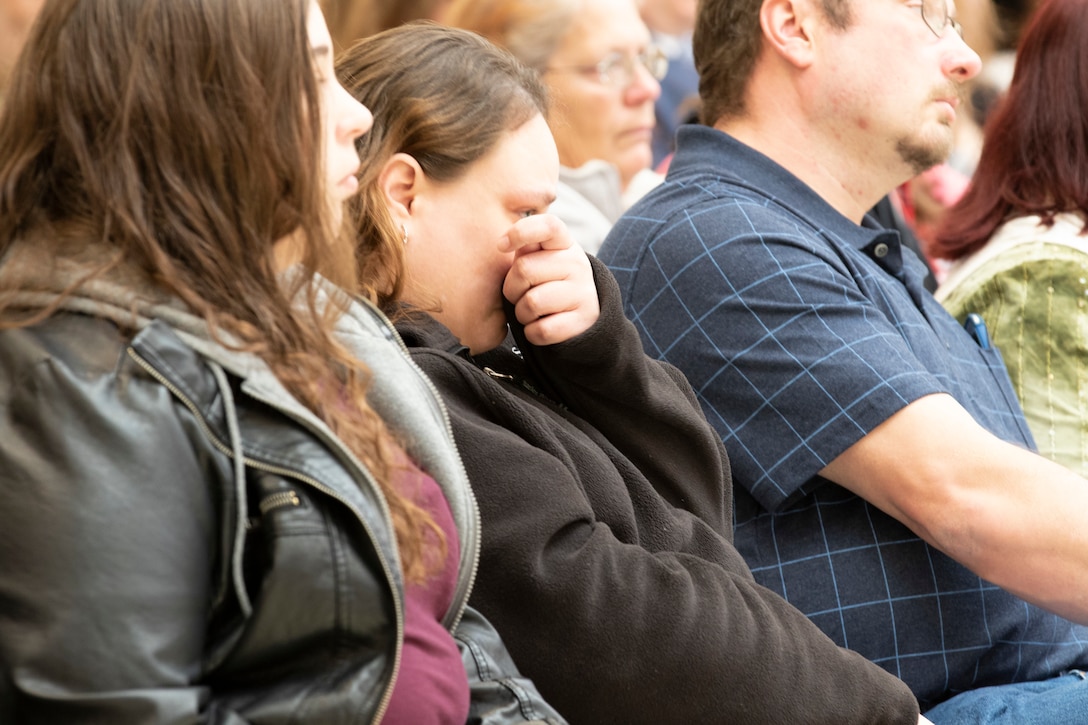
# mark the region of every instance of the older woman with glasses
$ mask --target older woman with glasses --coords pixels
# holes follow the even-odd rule
[[[552,103],[547,120],[558,147],[561,166],[559,191],[550,211],[565,221],[574,239],[588,252],[595,253],[613,224],[627,207],[661,180],[650,168],[653,159],[651,145],[655,120],[654,107],[667,66],[666,55],[655,46],[633,0],[558,0],[546,3],[523,0],[453,0],[443,20],[449,25],[472,30],[512,52],[522,62],[541,73]]]

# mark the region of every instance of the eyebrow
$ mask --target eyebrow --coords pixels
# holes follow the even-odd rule
[[[549,207],[557,198],[555,193],[551,191],[539,190],[518,190],[511,193],[505,202],[512,207],[523,208],[527,207],[543,209]]]
[[[533,206],[542,207],[540,208],[549,207],[553,203],[554,203],[557,197],[555,193],[550,191],[542,191],[538,192],[531,192],[526,195],[526,200],[530,202]]]
[[[331,55],[331,47],[325,44],[317,46],[311,46],[311,55],[316,59],[322,59]]]

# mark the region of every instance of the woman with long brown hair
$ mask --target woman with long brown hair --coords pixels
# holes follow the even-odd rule
[[[373,304],[353,301],[335,285],[356,283],[353,245],[339,232],[342,202],[357,191],[355,140],[371,126],[370,113],[346,93],[333,74],[331,38],[313,0],[47,0],[21,57],[0,122],[0,511],[0,721],[22,723],[169,723],[513,722],[554,714],[517,675],[493,629],[466,605],[478,557],[478,515],[441,405]]]

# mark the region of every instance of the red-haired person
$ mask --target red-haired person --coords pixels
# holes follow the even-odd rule
[[[1000,349],[1040,452],[1083,475],[1088,474],[1088,258],[1088,86],[1088,3],[1084,0],[1052,0],[1041,6],[1021,38],[1014,76],[1006,98],[987,125],[981,157],[971,184],[961,201],[951,209],[935,240],[934,253],[954,261],[936,296],[960,320],[975,312],[988,326],[991,343]]]

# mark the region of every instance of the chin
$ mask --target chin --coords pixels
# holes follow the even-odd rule
[[[952,135],[949,128],[949,133],[943,134],[943,138],[915,139],[903,138],[897,143],[896,150],[901,159],[910,166],[914,173],[918,174],[928,169],[945,162],[948,158],[952,149]]]
[[[497,326],[493,331],[485,333],[478,331],[473,335],[471,340],[462,339],[462,344],[466,345],[469,349],[471,354],[480,354],[494,349],[500,346],[506,338],[508,330],[504,315],[502,318],[501,329]]]

